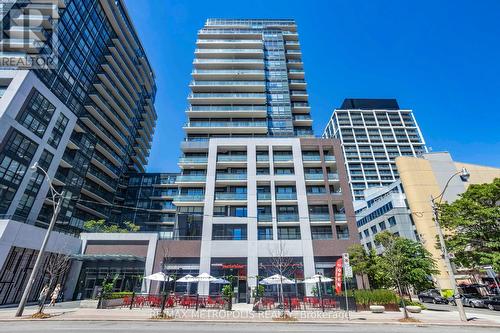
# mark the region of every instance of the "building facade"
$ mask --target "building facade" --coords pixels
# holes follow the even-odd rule
[[[452,202],[457,199],[459,194],[465,192],[470,184],[492,183],[495,178],[500,178],[500,168],[495,168],[458,162],[454,161],[449,153],[445,152],[425,153],[420,158],[408,157],[397,157],[396,162],[409,207],[411,211],[416,228],[422,243],[435,259],[440,273],[433,278],[440,289],[450,289],[449,275],[440,250],[436,246],[437,232],[433,218],[431,200],[431,195],[435,197],[440,195],[448,184],[442,198],[443,201]],[[466,168],[470,175],[467,181],[457,175],[462,168]]]
[[[383,249],[375,243],[374,236],[380,232],[388,231],[397,236],[402,237],[416,241],[419,241],[419,237],[409,209],[406,204],[406,198],[400,181],[396,181],[390,185],[381,187],[376,187],[365,190],[364,194],[365,200],[356,202],[355,207],[356,221],[359,233],[359,238],[361,243],[367,251],[374,249],[380,254]]]
[[[125,198],[119,195],[129,179],[128,173],[144,172],[157,117],[154,105],[156,90],[154,74],[122,2],[109,0],[47,0],[43,1],[12,1],[2,4],[2,19],[0,51],[0,223],[4,224],[0,237],[12,236],[4,233],[21,223],[45,229],[52,216],[55,203],[49,189],[49,180],[56,191],[63,194],[64,200],[56,224],[55,231],[75,235],[80,233],[86,220],[95,219],[111,220],[122,213],[117,207],[123,206]],[[23,275],[15,277],[16,284],[0,284],[0,295],[10,295],[0,299],[0,303],[15,301],[19,298],[36,255],[41,241],[25,242],[23,237],[16,235],[0,257],[1,274],[5,274],[12,263]],[[67,242],[60,251],[75,252],[79,250],[79,242]],[[43,277],[34,288],[30,300],[36,299],[43,282]],[[53,59],[53,63],[41,65],[33,60]],[[36,162],[40,168],[30,170]],[[31,236],[41,234],[33,231]]]
[[[424,139],[412,111],[401,109],[395,99],[345,99],[341,107],[335,110],[324,131],[323,138],[337,138],[341,140],[342,148],[349,177],[349,182],[354,200],[365,200],[364,189],[389,185],[399,178],[395,162],[395,158],[399,156],[418,156],[427,151]]]
[[[178,221],[174,231],[174,239],[181,243],[189,240],[196,249],[195,262],[198,272],[207,272],[216,276],[237,275],[238,300],[244,301],[256,283],[256,277],[271,274],[271,259],[279,253],[292,259],[297,270],[293,273],[299,278],[321,272],[332,276],[335,261],[348,246],[356,241],[354,214],[338,140],[317,139],[312,136],[310,110],[296,25],[293,20],[247,20],[209,19],[198,34],[187,115],[188,121],[184,127],[186,137],[181,146],[183,154],[178,162],[182,172],[177,178],[179,193],[174,199],[178,214]],[[187,251],[189,257],[183,263],[188,267],[193,267],[193,251]],[[209,285],[201,283],[199,292],[206,295],[209,291]]]

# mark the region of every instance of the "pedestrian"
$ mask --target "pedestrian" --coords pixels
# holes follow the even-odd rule
[[[38,302],[38,306],[42,306],[48,294],[49,290],[49,286],[47,285],[45,285],[41,291],[39,295]]]
[[[61,292],[61,288],[60,284],[57,284],[54,290],[51,295],[51,301],[49,305],[55,306],[55,302],[56,303],[59,296],[60,290]]]

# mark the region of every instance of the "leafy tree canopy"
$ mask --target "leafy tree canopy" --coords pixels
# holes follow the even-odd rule
[[[105,233],[122,233],[135,232],[139,231],[140,227],[132,222],[124,222],[122,226],[115,224],[109,224],[105,222],[107,221],[100,219],[102,220],[89,220],[84,223],[84,229],[86,232]]]
[[[460,197],[452,203],[443,203],[438,205],[440,220],[440,224],[444,229],[446,234],[445,239],[448,251],[455,255],[454,263],[471,268],[477,268],[483,265],[492,265],[498,273],[500,270],[500,178],[496,178],[492,183],[482,184],[470,185],[467,191],[460,195]]]

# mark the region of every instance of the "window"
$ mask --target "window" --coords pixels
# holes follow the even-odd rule
[[[382,231],[386,230],[386,226],[385,221],[383,221],[379,223],[379,227],[381,231]]]
[[[343,225],[341,226],[336,226],[336,230],[337,236],[338,239],[345,240],[349,239],[349,231],[347,226]]]
[[[64,115],[61,113],[59,116],[53,129],[50,137],[48,141],[48,142],[52,147],[57,148],[63,135],[68,122],[68,118]]]
[[[333,239],[333,235],[331,226],[312,226],[311,229],[311,235],[313,240],[322,240]]]
[[[44,134],[55,110],[55,106],[51,104],[48,100],[35,89],[33,89],[17,119],[18,122],[36,135],[41,138]]]
[[[278,239],[281,240],[296,240],[300,239],[300,227],[278,227]]]
[[[375,225],[373,226],[371,226],[371,228],[372,234],[376,234],[377,232],[377,226]]]
[[[365,237],[369,237],[370,235],[369,230],[367,229],[365,229],[364,232]]]
[[[388,220],[390,227],[396,226],[397,223],[395,217],[393,216],[388,219]]]
[[[273,231],[272,227],[258,227],[258,240],[272,240],[273,238]]]
[[[247,240],[247,225],[218,224],[214,224],[212,232],[212,240]]]

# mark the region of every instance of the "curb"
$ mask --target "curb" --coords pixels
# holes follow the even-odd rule
[[[466,323],[468,324],[454,323],[449,323],[437,322],[433,323],[425,322],[411,322],[407,323],[397,322],[378,322],[360,321],[356,320],[336,322],[316,321],[302,321],[284,322],[268,320],[262,321],[246,321],[204,320],[163,320],[144,318],[131,319],[133,318],[109,319],[81,318],[73,319],[58,319],[58,318],[43,320],[45,319],[20,318],[22,319],[0,319],[0,322],[27,322],[40,322],[42,321],[51,322],[55,321],[60,322],[70,321],[81,322],[130,322],[183,323],[228,324],[270,324],[293,325],[376,325],[410,326],[421,327],[437,326],[446,327],[462,327],[466,326],[470,327],[491,328],[500,328],[500,324]]]

